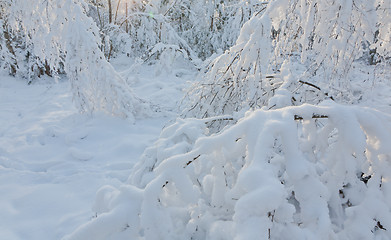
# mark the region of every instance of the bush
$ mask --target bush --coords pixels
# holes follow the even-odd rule
[[[141,162],[136,167],[127,184],[118,189],[106,186],[99,190],[94,208],[98,216],[75,232],[66,239],[108,239],[132,238],[159,239],[366,239],[390,239],[391,186],[390,182],[391,134],[390,117],[370,109],[337,105],[332,103],[325,103],[320,106],[306,105],[282,108],[277,110],[248,112],[237,124],[217,134],[208,136],[206,123],[217,118],[199,120],[195,119],[180,120],[164,130],[156,144],[145,152]]]

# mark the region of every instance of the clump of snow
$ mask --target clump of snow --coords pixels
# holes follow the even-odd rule
[[[391,117],[371,109],[338,105],[331,102],[324,102],[321,106],[305,105],[297,107],[287,107],[276,110],[260,110],[249,112],[237,123],[218,134],[208,135],[206,123],[212,119],[180,119],[164,130],[155,145],[146,150],[141,160],[135,167],[127,183],[121,187],[104,187],[99,191],[94,205],[97,217],[79,228],[65,239],[84,239],[93,235],[95,239],[121,239],[126,238],[159,239],[357,239],[363,236],[367,239],[387,239],[391,237],[391,228],[389,183],[391,150],[387,147],[391,142]]]

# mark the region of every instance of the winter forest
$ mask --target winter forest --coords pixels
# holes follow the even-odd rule
[[[15,240],[106,240],[111,239],[180,240],[391,240],[391,0],[4,0],[0,1],[0,239]]]

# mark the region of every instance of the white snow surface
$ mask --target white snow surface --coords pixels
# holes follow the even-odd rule
[[[149,66],[134,64],[128,57],[113,58],[113,64],[138,96],[150,103],[154,112],[151,116],[136,119],[134,123],[128,120],[96,113],[92,116],[79,114],[73,104],[69,83],[66,79],[42,79],[26,86],[25,80],[0,76],[0,238],[9,240],[96,239],[290,239],[389,239],[391,226],[391,173],[391,151],[390,94],[389,83],[376,78],[372,69],[358,66],[354,73],[357,78],[357,93],[362,95],[361,106],[349,107],[327,102],[320,106],[306,105],[269,111],[263,110],[248,113],[236,124],[215,135],[208,134],[205,122],[219,119],[177,119],[179,102],[183,95],[183,90],[194,77],[194,71],[183,66],[169,68],[164,64]],[[327,115],[328,119],[315,120],[311,117]],[[305,121],[294,121],[296,115],[302,117]],[[375,107],[384,113],[363,107]]]
[[[97,190],[104,185],[119,187],[128,177],[134,164],[140,157],[145,148],[155,141],[164,125],[176,114],[177,101],[183,96],[182,89],[189,74],[188,70],[183,71],[179,68],[172,72],[157,76],[150,66],[122,72],[138,96],[148,101],[154,106],[155,114],[147,119],[138,119],[134,124],[128,120],[97,113],[93,117],[79,114],[72,101],[72,93],[67,79],[58,79],[57,84],[53,78],[39,79],[31,85],[27,85],[25,79],[18,79],[3,75],[0,78],[0,239],[15,240],[28,239],[32,240],[59,239],[75,230],[79,226],[94,217],[92,207]],[[132,64],[129,58],[123,57],[113,60],[118,71],[123,71]]]

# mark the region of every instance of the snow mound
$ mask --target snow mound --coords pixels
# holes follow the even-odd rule
[[[98,192],[94,206],[97,217],[80,227],[66,239],[258,239],[391,239],[391,216],[391,165],[391,117],[372,109],[338,105],[334,103],[324,103],[319,106],[305,105],[266,111],[260,110],[249,112],[236,124],[215,135],[208,136],[207,119],[181,119],[164,130],[154,146],[146,150],[141,160],[135,167],[127,183],[119,188],[105,186]]]

